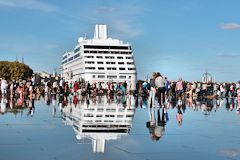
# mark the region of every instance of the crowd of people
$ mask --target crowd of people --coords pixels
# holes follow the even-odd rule
[[[184,81],[180,77],[177,82],[168,80],[167,77],[162,76],[159,72],[155,73],[154,71],[150,80],[143,81],[139,81],[136,85],[136,89],[134,93],[135,96],[148,96],[154,102],[156,96],[161,107],[165,101],[167,97],[171,96],[175,96],[181,99],[184,97],[207,97],[211,98],[218,97],[238,97],[240,93],[240,81],[237,83],[204,83],[195,81],[191,82]],[[35,87],[35,77],[33,76],[28,79],[29,80],[8,81],[1,77],[0,81],[1,95],[5,95],[10,94],[10,95],[19,94],[26,92],[30,94],[32,93],[51,94],[70,94],[77,93],[83,95],[89,94],[92,95],[114,94],[115,93],[119,95],[125,94],[131,94],[131,92],[126,81],[117,83],[109,82],[105,84],[100,82],[90,84],[89,82],[69,81],[65,82],[63,79],[59,80],[52,81],[48,80],[49,81],[44,82],[44,86],[42,85]]]
[[[105,95],[103,94],[110,95],[116,94],[118,95],[127,94],[127,85],[126,81],[118,83],[108,82],[105,84],[101,82],[95,83],[97,82],[92,83],[92,84],[89,82],[81,82],[77,81],[71,82],[73,81],[66,82],[62,79],[58,82],[56,81],[52,83],[49,81],[46,83],[45,84],[44,93],[48,93],[49,94],[53,93],[54,94],[58,93],[62,95],[66,95],[73,94],[75,95],[78,94],[86,96],[90,96]]]
[[[180,104],[183,98],[191,97],[195,99],[197,98],[200,99],[206,98],[210,99],[215,98],[237,98],[239,105],[240,103],[240,80],[236,83],[210,83],[196,82],[198,81],[191,82],[183,81],[182,78],[179,78],[178,81],[169,81],[166,77],[162,76],[159,72],[155,73],[154,71],[150,80],[147,80],[143,82],[139,81],[136,85],[136,89],[135,94],[136,96],[140,95],[146,97],[148,97],[149,101],[148,102],[149,107],[155,106],[155,99],[157,99],[159,107],[164,107],[164,105],[169,99],[173,98],[173,97],[177,99]]]
[[[42,85],[35,86],[35,77],[33,76],[26,80],[10,81],[5,80],[4,78],[0,79],[0,85],[1,91],[0,96],[25,97],[32,97],[38,94],[58,94],[62,95],[77,94],[93,96],[102,95],[115,95],[113,94],[122,95],[128,95],[133,93],[135,97],[136,96],[148,97],[149,101],[148,103],[149,107],[155,106],[155,100],[157,100],[159,106],[162,108],[168,99],[174,97],[181,102],[182,99],[186,97],[201,98],[232,98],[237,97],[240,104],[240,81],[237,83],[214,83],[190,82],[184,81],[180,78],[176,81],[169,81],[166,77],[162,76],[159,72],[155,73],[154,71],[150,80],[142,81],[138,81],[136,84],[135,91],[130,90],[126,81],[118,83],[108,82],[106,84],[102,83],[92,83],[86,82],[70,81],[66,82],[62,79],[53,81],[48,80]]]
[[[78,95],[91,97],[95,97],[101,95],[106,95],[112,98],[114,95],[123,96],[127,96],[132,94],[136,97],[142,97],[147,99],[147,106],[150,108],[158,107],[161,108],[165,108],[170,105],[181,106],[186,98],[190,98],[190,102],[194,104],[194,100],[199,99],[206,102],[206,99],[221,98],[233,98],[237,100],[237,103],[240,107],[240,81],[237,83],[214,83],[190,82],[184,81],[180,78],[176,81],[171,81],[169,80],[158,72],[154,72],[149,80],[143,81],[139,81],[136,83],[135,90],[131,91],[126,81],[118,83],[108,82],[106,84],[102,83],[95,83],[75,81],[70,81],[66,82],[62,79],[52,81],[48,80],[41,85],[36,85],[35,79],[34,75],[27,80],[9,81],[3,78],[0,79],[0,86],[1,90],[0,97],[12,98],[19,98],[19,105],[25,100],[31,100],[35,99],[36,95],[56,95],[65,96],[74,95],[74,96]]]
[[[1,91],[0,95],[1,103],[1,113],[7,112],[6,111],[6,104],[9,104],[10,109],[14,109],[15,104],[18,106],[22,106],[25,104],[28,106],[29,110],[28,115],[31,115],[31,117],[34,113],[34,101],[36,97],[36,95],[40,95],[38,94],[36,94],[38,90],[35,87],[35,77],[33,76],[26,80],[22,80],[14,81],[16,80],[8,81],[2,77],[0,80],[0,85]]]
[[[179,126],[181,126],[183,121],[183,114],[185,111],[187,106],[195,111],[201,110],[206,116],[213,110],[215,111],[223,105],[223,98],[227,100],[225,104],[227,110],[232,110],[237,106],[236,112],[240,115],[240,81],[236,83],[216,83],[188,82],[180,78],[176,81],[171,81],[169,80],[158,72],[154,72],[149,80],[136,82],[135,91],[131,91],[126,81],[118,83],[108,82],[106,84],[102,83],[94,83],[86,82],[70,81],[66,82],[62,79],[52,81],[48,80],[41,85],[36,85],[35,77],[33,76],[26,80],[10,81],[5,80],[4,78],[0,79],[0,85],[1,91],[0,96],[1,102],[1,113],[6,110],[7,102],[12,110],[15,101],[18,106],[24,106],[28,108],[28,112],[27,115],[32,116],[34,115],[35,107],[34,100],[38,99],[42,96],[44,99],[47,106],[51,103],[55,106],[58,101],[58,105],[60,110],[72,103],[73,105],[82,104],[89,104],[89,99],[94,104],[101,100],[101,97],[106,95],[109,104],[113,101],[121,103],[123,107],[127,107],[127,104],[132,104],[126,101],[130,100],[131,93],[135,98],[134,104],[136,108],[140,107],[149,109],[149,121],[146,122],[146,126],[149,130],[152,140],[159,140],[163,135],[165,130],[165,126],[168,121],[168,109],[176,108],[176,120]],[[53,115],[57,112],[54,106]],[[6,104],[3,108],[2,104]]]
[[[14,80],[8,81],[6,79],[2,78],[0,80],[0,85],[1,91],[0,96],[3,97],[27,97],[25,96],[33,97],[35,93],[37,93],[39,92],[38,88],[35,88],[35,77],[33,76],[26,80],[21,80],[21,79],[17,81]]]

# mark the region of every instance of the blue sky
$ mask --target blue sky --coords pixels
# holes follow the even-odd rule
[[[170,79],[176,79],[180,76],[188,80],[199,80],[204,72],[207,71],[211,73],[215,81],[236,81],[240,79],[240,14],[239,8],[240,4],[240,0],[162,0],[136,1],[120,0],[116,1],[104,0],[92,0],[88,1],[74,0],[0,0],[0,60],[15,60],[16,56],[20,59],[24,56],[24,61],[32,68],[36,71],[46,71],[51,72],[61,64],[61,57],[64,51],[71,50],[76,46],[77,38],[86,33],[90,39],[93,35],[94,25],[97,23],[107,23],[110,37],[117,38],[131,43],[134,49],[134,54],[138,72],[138,77],[142,79],[149,75],[154,71],[159,71]]]

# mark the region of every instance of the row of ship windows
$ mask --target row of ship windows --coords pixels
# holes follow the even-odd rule
[[[84,51],[84,53],[96,53],[103,54],[101,53],[106,54],[130,54],[133,52],[120,52],[106,51]],[[74,50],[74,53],[76,53],[81,49],[79,48],[78,48]],[[73,57],[76,58],[78,57],[74,57],[77,56],[79,57],[80,55],[80,53],[77,54]],[[67,54],[66,56],[63,57],[63,60],[68,58]]]
[[[106,108],[106,111],[109,112],[115,112],[117,109],[113,108]],[[95,112],[95,110],[96,108],[87,108],[84,110],[89,111]],[[118,113],[119,112],[124,112],[125,110],[125,108],[118,108]],[[104,108],[97,108],[97,109],[98,113],[99,111],[102,112],[104,111]],[[127,111],[130,112],[135,110],[136,109],[132,109],[128,108]],[[125,78],[127,77],[125,76],[124,76]],[[131,76],[128,77],[131,78]]]
[[[105,59],[115,59],[115,58],[114,56],[105,56]],[[94,56],[83,56],[86,58],[94,58]],[[116,59],[124,59],[124,57],[120,56],[115,57],[118,58]],[[95,57],[101,59],[104,57],[102,56],[97,56]],[[127,59],[133,59],[133,57],[125,57],[126,60]]]
[[[92,114],[84,114],[84,117],[94,117],[94,115]],[[114,115],[105,115],[105,117],[114,117],[116,116]],[[121,118],[125,117],[123,116],[125,115],[118,115],[115,117]],[[96,117],[103,117],[103,115],[96,115]],[[133,117],[133,115],[126,115],[126,117]]]
[[[131,50],[131,46],[104,46],[98,45],[100,46],[96,45],[84,45],[84,49],[118,49],[127,50]]]
[[[117,79],[117,76],[115,75],[107,75],[107,79]],[[127,79],[127,76],[119,76],[119,79]],[[105,78],[105,75],[98,75],[97,78]],[[93,75],[92,78],[96,78],[96,75]],[[128,76],[128,79],[131,79],[131,76]]]
[[[84,45],[84,48],[87,49],[109,49],[107,50],[114,49],[120,49],[127,50],[131,50],[131,46],[105,46],[89,45]],[[131,54],[131,52],[116,52],[100,51],[84,51],[84,53],[108,53],[123,54]],[[78,53],[76,52],[80,51],[81,47],[79,47],[75,49],[74,52],[74,53]],[[63,57],[63,60],[67,58],[67,55]]]
[[[90,70],[94,70],[97,68],[95,67],[85,67],[85,69]],[[117,70],[117,68],[115,67],[107,67],[107,70]],[[96,69],[101,70],[105,70],[105,68],[103,67],[99,67]],[[127,70],[136,70],[136,68],[127,68]],[[126,68],[124,68],[120,67],[119,70],[126,70]]]
[[[130,54],[133,52],[123,52],[109,51],[95,51],[89,50],[91,51],[84,51],[84,53],[94,53],[97,54],[95,53],[100,54]]]
[[[69,56],[65,55],[63,58],[63,60],[67,58]]]
[[[91,124],[92,125],[82,125],[82,127],[87,128],[96,128],[96,127],[98,128],[105,127],[103,128],[108,127],[110,126],[106,124],[99,124],[95,125]],[[115,125],[111,125],[112,127],[116,127],[127,128],[125,127],[129,128],[132,126],[130,125],[120,125],[116,124]],[[104,122],[115,122],[112,120],[104,120]],[[94,121],[90,120],[85,121],[88,122],[92,123]],[[117,120],[116,120],[116,122],[123,122],[120,120],[121,121]],[[125,122],[133,122],[131,121],[126,121],[125,119]]]
[[[129,46],[97,46],[89,45],[85,45],[84,48],[87,49],[109,49],[107,50],[114,49],[122,49],[127,50],[125,49],[130,50],[131,50],[131,47]],[[90,50],[92,51],[84,51],[84,53],[107,53],[122,54],[130,54],[133,52],[122,52],[110,51],[112,52],[106,51],[94,51]],[[75,53],[79,52],[81,48],[82,47],[79,47],[75,49],[74,52]],[[64,59],[68,58],[67,57],[67,55],[62,58]]]
[[[72,60],[77,58],[80,57],[80,53],[77,54],[69,58],[62,62],[62,64],[64,64],[70,61],[72,61]],[[64,60],[66,56],[64,56],[63,58]]]
[[[123,120],[125,121],[121,120],[116,120],[116,123],[131,123],[133,121],[131,120]],[[105,121],[99,120],[95,120],[95,122],[115,122],[112,120],[103,120]],[[117,125],[116,127],[118,127]],[[128,127],[130,127],[129,125]],[[92,121],[91,120],[91,122],[92,122]],[[125,126],[124,125],[124,127],[125,127]],[[126,127],[127,127],[127,126],[126,125]]]
[[[69,58],[62,62],[62,64],[64,64],[73,60],[79,57],[80,57],[80,53],[77,54]],[[113,56],[105,56],[105,59],[114,59],[116,58]],[[118,59],[124,59],[124,57],[119,56],[115,57]],[[94,56],[83,56],[86,58],[94,58]],[[96,56],[96,58],[101,59],[104,57],[102,56]],[[133,59],[133,57],[125,57],[125,59]],[[63,59],[65,58],[64,56]]]
[[[79,47],[75,49],[74,52],[74,53],[78,53],[76,52],[80,51],[80,47]]]
[[[95,64],[95,62],[93,61],[85,61],[85,64]],[[116,64],[116,62],[106,62],[106,64]],[[122,65],[126,64],[123,62],[118,62],[118,64]],[[134,64],[134,62],[127,62],[128,65]],[[97,64],[104,64],[104,62],[97,62]]]

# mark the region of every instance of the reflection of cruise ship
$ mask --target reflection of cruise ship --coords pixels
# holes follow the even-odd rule
[[[104,152],[105,148],[105,144],[106,140],[115,140],[119,139],[123,135],[128,135],[131,128],[135,110],[134,105],[130,105],[128,100],[126,108],[115,103],[108,104],[106,103],[102,103],[94,105],[90,103],[89,105],[77,105],[76,107],[72,107],[68,106],[63,109],[63,119],[66,124],[72,125],[76,135],[76,138],[82,142],[86,139],[88,139],[92,141],[93,148],[93,152]]]
[[[125,81],[133,88],[135,87],[136,79],[136,69],[133,57],[132,49],[130,43],[125,43],[117,39],[112,39],[107,36],[107,26],[98,24],[95,27],[94,39],[88,39],[81,37],[78,39],[78,43],[72,52],[68,52],[64,53],[62,61],[62,76],[67,80],[71,80],[76,81],[83,79],[90,82],[104,82],[110,81],[117,82],[121,82]]]

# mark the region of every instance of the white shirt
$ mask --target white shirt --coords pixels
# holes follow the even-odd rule
[[[163,82],[163,78],[160,76],[158,76],[155,80],[155,85],[157,88],[161,87],[165,87]]]
[[[239,88],[240,86],[238,82],[236,85],[236,88]]]
[[[203,84],[202,87],[203,90],[207,90],[207,84]]]
[[[7,88],[7,81],[5,80],[1,80],[1,88]]]
[[[53,82],[53,88],[57,88],[57,82]]]
[[[60,82],[59,86],[63,87],[63,80],[60,80]]]
[[[35,85],[35,77],[32,77],[31,82],[32,80],[32,85]]]

